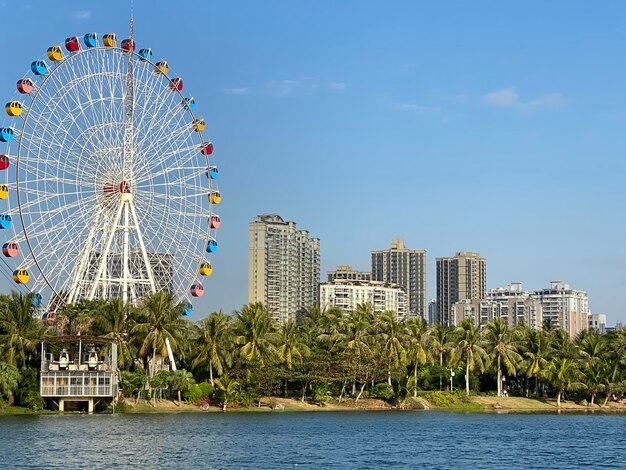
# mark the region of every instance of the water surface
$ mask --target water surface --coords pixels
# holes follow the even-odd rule
[[[238,413],[111,415],[57,415],[0,417],[0,468],[87,468],[91,469],[120,468],[299,468],[433,468],[437,469],[472,468],[496,469],[509,468],[541,469],[602,468],[625,468],[623,438],[626,421],[625,415],[460,414],[433,412],[286,412],[282,413]]]

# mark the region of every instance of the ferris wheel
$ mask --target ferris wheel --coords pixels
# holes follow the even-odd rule
[[[207,122],[195,114],[195,98],[183,95],[183,79],[170,75],[168,62],[154,59],[150,48],[137,50],[133,36],[118,43],[115,33],[67,37],[63,45],[51,46],[43,58],[33,61],[29,73],[17,81],[15,97],[5,105],[8,122],[0,128],[0,179],[0,237],[4,236],[3,259],[13,267],[13,280],[35,292],[35,302],[53,312],[61,304],[96,298],[120,298],[133,304],[150,292],[170,291],[178,302],[204,294],[203,277],[212,275],[211,255],[217,251],[216,231],[222,222],[214,207],[222,200],[215,181],[219,170],[211,163],[213,144],[202,136]]]

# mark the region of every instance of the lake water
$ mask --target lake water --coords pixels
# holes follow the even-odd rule
[[[454,469],[483,468],[487,469],[522,468],[527,469],[626,468],[624,435],[626,415],[459,414],[434,412],[312,412],[306,413],[286,412],[282,413],[229,413],[183,414],[28,416],[0,417],[0,468],[78,468],[101,469],[118,468],[167,469],[216,468],[429,468]]]

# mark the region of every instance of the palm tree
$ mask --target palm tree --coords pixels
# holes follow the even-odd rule
[[[406,363],[407,355],[402,342],[403,336],[403,325],[397,321],[395,312],[388,312],[383,313],[380,317],[379,323],[380,331],[379,337],[381,342],[381,351],[387,363],[387,379],[389,387],[392,387],[391,373],[393,368],[398,368]]]
[[[497,396],[502,397],[502,362],[509,373],[515,374],[517,365],[521,359],[521,355],[516,351],[518,342],[514,339],[512,331],[508,327],[501,318],[497,318],[486,325],[485,330],[489,348],[497,358]]]
[[[535,393],[537,396],[539,390],[538,381],[547,369],[551,352],[551,347],[548,335],[541,330],[529,330],[526,341],[524,341],[523,351],[524,363],[526,371],[526,377],[529,379],[534,379]]]
[[[228,401],[233,399],[241,384],[235,380],[231,379],[228,374],[224,374],[223,376],[215,380],[218,389],[221,393],[222,403],[222,410],[226,412]]]
[[[277,352],[274,344],[276,340],[276,333],[278,329],[278,325],[275,320],[271,318],[265,305],[261,302],[246,304],[240,311],[236,313],[236,319],[235,330],[236,334],[235,339],[236,344],[240,345],[240,355],[247,363],[256,364],[262,367],[267,363],[272,361],[277,357]]]
[[[551,384],[557,389],[557,407],[561,407],[561,398],[564,391],[574,387],[579,387],[583,385],[577,381],[580,374],[578,368],[572,359],[561,357],[550,363],[547,370],[547,375]]]
[[[214,385],[214,378],[213,373],[214,369],[219,377],[224,373],[224,366],[230,366],[232,362],[231,347],[232,340],[231,323],[231,319],[221,312],[213,312],[206,318],[202,319],[199,323],[199,333],[197,341],[198,349],[197,356],[193,363],[193,367],[207,366],[211,385]]]
[[[21,376],[17,367],[6,362],[0,362],[0,397],[6,396],[9,406],[13,406],[13,395],[18,386]]]
[[[414,363],[413,392],[413,396],[417,397],[418,372],[420,365],[426,363],[429,358],[429,351],[428,347],[430,340],[430,330],[425,319],[421,318],[410,318],[405,325],[405,338],[407,343],[408,355],[409,359]]]
[[[190,386],[194,384],[195,382],[192,374],[183,369],[179,370],[171,371],[169,376],[170,382],[169,382],[172,389],[177,391],[178,403],[180,404],[182,400],[182,392],[188,390]]]
[[[474,320],[470,318],[466,320],[456,329],[459,339],[456,345],[456,349],[465,360],[466,370],[465,376],[466,388],[466,393],[469,397],[469,392],[470,372],[477,368],[482,372],[485,368],[487,361],[486,344],[484,339],[481,334],[480,328],[474,324]]]
[[[451,342],[452,338],[451,331],[448,327],[442,324],[436,324],[432,330],[431,335],[431,346],[434,353],[438,355],[439,359],[440,375],[440,390],[443,390],[442,380],[443,362],[444,354],[451,349]]]
[[[175,303],[171,294],[166,292],[157,292],[144,298],[138,311],[136,323],[132,328],[131,333],[140,345],[138,353],[140,357],[147,358],[152,355],[150,370],[150,378],[155,374],[156,355],[167,356],[166,340],[168,341],[173,352],[177,351],[181,332],[185,327],[185,322],[182,318],[182,306]]]
[[[125,369],[131,366],[133,362],[133,352],[128,341],[128,334],[132,327],[128,305],[125,305],[121,299],[108,299],[101,307],[94,311],[94,316],[92,324],[92,330],[94,334],[103,336],[114,340],[118,348],[118,362],[120,369]]]
[[[0,352],[9,364],[21,368],[26,367],[31,354],[36,351],[37,347],[47,332],[46,326],[33,315],[33,293],[24,294],[13,291],[0,308]]]
[[[288,369],[291,370],[294,359],[300,361],[311,353],[302,334],[294,322],[291,320],[282,326],[279,332],[277,342],[278,347],[277,351],[279,360],[283,363],[286,364]]]

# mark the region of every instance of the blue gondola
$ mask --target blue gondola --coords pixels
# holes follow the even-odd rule
[[[10,215],[6,214],[2,214],[1,216],[0,214],[0,229],[7,229],[11,227],[12,219]]]
[[[188,302],[184,304],[183,313],[183,315],[188,316],[190,316],[193,312],[193,307],[191,303]]]
[[[97,34],[95,33],[88,33],[84,36],[83,40],[86,46],[89,47],[95,47],[97,44]]]
[[[31,69],[34,74],[39,76],[41,75],[45,75],[48,71],[47,65],[45,61],[39,60],[37,60],[31,63]]]
[[[210,240],[209,240],[207,244],[206,251],[209,253],[216,253],[218,249],[218,245],[216,240],[212,239]]]
[[[141,49],[138,54],[143,60],[152,61],[153,57],[153,54],[150,48],[143,48],[145,49]]]
[[[195,99],[192,97],[187,97],[189,98],[185,98],[183,105],[186,108],[184,109],[193,110],[195,107]]]
[[[207,177],[208,178],[213,179],[217,179],[218,177],[218,170],[216,166],[211,166],[213,167],[209,167],[205,173]]]
[[[14,131],[12,128],[8,127],[6,128],[0,128],[0,142],[10,142],[13,140],[14,136]]]
[[[43,302],[43,298],[41,293],[37,292],[33,294],[33,301],[32,299],[31,305],[34,307],[38,307],[42,306]]]

